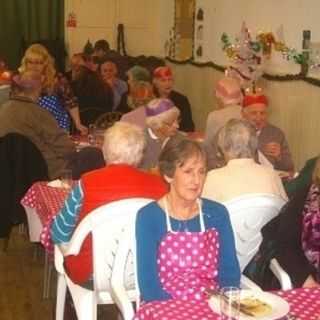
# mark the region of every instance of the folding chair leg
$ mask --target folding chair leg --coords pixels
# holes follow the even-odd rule
[[[45,254],[45,261],[44,270],[43,289],[43,299],[46,299],[50,297],[50,289],[52,270],[52,266],[50,260],[49,254],[46,251]]]
[[[5,253],[7,252],[9,243],[9,237],[5,237],[7,238],[1,238],[0,241],[0,251],[3,251]]]
[[[57,278],[58,276],[57,283],[57,288],[56,315],[56,320],[63,320],[64,318],[64,314],[66,298],[67,286],[64,276],[58,273]]]

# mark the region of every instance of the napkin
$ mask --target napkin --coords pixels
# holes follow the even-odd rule
[[[51,181],[47,183],[48,186],[57,188],[61,188],[63,187],[63,183],[60,179],[56,179],[56,180]]]
[[[220,314],[220,302],[219,295],[212,295],[208,301],[208,303],[211,309],[218,314]]]

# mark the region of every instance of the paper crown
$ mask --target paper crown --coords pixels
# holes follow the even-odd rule
[[[37,88],[41,86],[41,81],[40,77],[39,79],[35,77],[33,79],[30,75],[30,77],[19,74],[12,77],[12,83],[16,85],[21,88],[26,89],[33,89]]]
[[[261,95],[248,95],[244,96],[242,106],[244,108],[254,104],[262,104],[266,106],[268,106],[268,101],[267,96],[259,94]]]
[[[155,100],[151,100],[146,107],[146,115],[147,117],[156,116],[173,108],[174,106],[173,102],[171,100],[167,99],[153,99]]]
[[[241,90],[240,86],[239,81],[233,78],[229,77],[225,77],[221,79],[220,79],[215,87],[215,93],[217,97],[217,98],[222,99],[221,100],[224,105],[235,104],[240,104],[242,101],[243,96]]]
[[[172,77],[173,75],[170,67],[166,66],[162,66],[157,68],[153,71],[153,77],[156,78]]]

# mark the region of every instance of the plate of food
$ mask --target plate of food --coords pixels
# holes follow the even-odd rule
[[[240,311],[240,320],[251,320],[255,319],[264,320],[273,320],[281,318],[288,314],[290,309],[289,305],[286,300],[277,295],[267,292],[255,290],[241,290],[240,303],[239,307]],[[215,295],[209,298],[209,305],[214,312],[220,313],[219,295]]]

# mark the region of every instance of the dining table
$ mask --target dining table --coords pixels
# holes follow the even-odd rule
[[[53,244],[51,238],[51,224],[54,218],[59,212],[62,207],[65,200],[72,189],[63,187],[57,183],[55,184],[44,181],[34,183],[24,196],[21,202],[25,209],[27,214],[30,238],[31,241],[38,242],[40,241],[48,253],[53,254]],[[320,288],[299,288],[299,289],[271,291],[275,294],[281,297],[287,301],[290,307],[290,312],[288,317],[283,317],[276,320],[320,320]]]
[[[71,191],[71,189],[67,188],[60,184],[58,179],[55,187],[53,182],[43,181],[34,183],[21,200],[21,203],[25,209],[27,216],[30,242],[40,242],[44,247],[48,253],[52,254],[53,250],[53,244],[51,238],[51,224],[54,218],[59,212],[62,207],[65,200]]]

